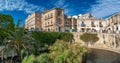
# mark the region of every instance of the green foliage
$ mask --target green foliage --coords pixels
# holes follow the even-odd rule
[[[11,26],[7,25],[6,26],[6,27],[5,27],[1,25],[0,32],[1,36],[0,34],[0,42],[3,42],[2,47],[3,45],[3,49],[0,51],[1,53],[2,59],[7,59],[9,57],[13,57],[17,55],[19,63],[20,61],[21,63],[21,61],[25,55],[32,54],[30,53],[34,52],[33,46],[34,42],[33,38],[22,28],[19,27],[20,23],[20,21],[18,21],[18,23],[16,27],[13,27],[15,30],[12,30],[12,28],[10,30],[9,28],[10,27],[12,26],[10,25]],[[2,23],[0,23],[1,24],[3,24],[3,21],[4,19],[4,21],[7,20],[7,17],[4,16],[2,17],[0,15],[0,18],[5,18],[2,20]],[[11,22],[12,20],[13,19],[10,20]],[[8,27],[7,29],[7,26],[10,26]],[[10,19],[9,16],[8,17]]]
[[[73,34],[72,33],[60,32],[34,32],[33,31],[32,36],[38,43],[41,43],[41,45],[45,44],[45,43],[49,45],[51,45],[58,39],[59,39],[63,40],[67,42],[71,42],[73,39]]]
[[[83,54],[87,52],[87,48],[84,47],[79,45],[80,44],[75,44],[73,43],[69,44],[63,41],[59,41],[58,39],[57,43],[56,41],[54,45],[50,47],[51,52],[50,55],[51,57],[54,61],[54,63],[58,63],[56,62],[61,63],[76,63],[74,62],[79,63],[82,61],[82,56],[85,55]]]
[[[34,55],[29,55],[31,56],[27,56],[23,59],[22,63],[34,63],[35,57]]]
[[[13,31],[14,30],[14,26],[13,17],[10,15],[4,14],[0,14],[0,40],[2,43],[5,38],[6,36],[7,38],[7,32],[8,30],[12,30]]]
[[[3,42],[6,36],[7,37],[8,36],[7,31],[3,29],[0,28],[0,42]]]
[[[40,55],[36,58],[35,63],[50,63],[50,59],[48,55],[49,54],[44,53]]]
[[[3,42],[0,42],[0,46],[3,45]]]
[[[67,42],[71,42],[73,40],[73,36],[72,33],[58,32],[34,32],[33,31],[32,36],[35,40],[36,44],[34,46],[36,51],[35,54],[37,55],[41,53],[47,49],[46,45],[49,45],[47,46],[54,44],[57,39],[59,39],[63,40]]]
[[[22,63],[50,63],[50,60],[48,59],[50,59],[48,55],[49,54],[43,53],[45,54],[42,54],[36,57],[33,55],[27,56],[23,59]]]
[[[12,16],[10,15],[4,14],[0,14],[0,28],[6,28],[8,30],[14,30],[14,21]]]
[[[68,42],[72,42],[73,38],[73,34],[72,33],[68,33],[62,32],[60,34],[60,40],[62,40]]]
[[[3,58],[5,58],[9,56],[11,51],[12,53],[13,51],[12,55],[14,58],[16,52],[17,54],[18,58],[19,56],[19,61],[20,59],[21,61],[25,54],[26,55],[31,54],[29,53],[33,51],[33,46],[32,45],[33,41],[31,36],[27,34],[26,35],[23,28],[18,28],[14,31],[9,31],[7,38],[6,36],[6,41],[4,41],[5,45],[2,45],[6,47],[4,49],[3,47],[2,54]]]
[[[92,44],[98,41],[99,39],[97,36],[97,34],[89,33],[85,33],[81,35],[80,38],[82,40],[88,45],[88,43],[91,43]]]
[[[73,43],[69,44],[67,42],[59,40],[58,39],[55,43],[54,45],[53,43],[53,45],[49,47],[50,51],[49,53],[45,53],[40,55],[37,57],[36,58],[34,61],[36,62],[34,63],[81,63],[84,57],[88,51],[88,49],[86,47],[82,46],[81,46],[78,44]]]

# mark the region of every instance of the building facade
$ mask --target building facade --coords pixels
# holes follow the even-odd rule
[[[118,13],[117,13],[113,15],[108,18],[107,19],[108,24],[109,26],[108,27],[109,33],[120,33],[120,12]]]
[[[103,32],[105,30],[107,22],[106,24],[106,21],[103,19],[99,19],[94,17],[89,13],[84,14],[83,15],[81,14],[78,16],[77,21],[77,32]]]
[[[27,19],[25,21],[25,29],[28,29],[29,31],[36,30],[41,30],[41,25],[42,27],[41,22],[41,14],[37,12],[35,12],[33,13],[27,17]]]
[[[77,16],[68,16],[66,20],[68,21],[65,21],[69,23],[65,23],[69,25],[69,31],[72,32],[76,32],[77,30]]]
[[[42,13],[42,30],[45,31],[52,31],[55,32],[53,31],[59,32],[63,32],[64,30],[65,25],[64,20],[64,9],[57,8],[53,8],[55,9],[44,11],[46,12]]]
[[[54,8],[50,10],[47,10],[42,13],[35,12],[28,16],[26,20],[25,21],[25,25],[24,27],[29,30],[31,31],[32,30],[48,31],[57,32],[93,32],[108,33],[120,33],[120,12],[113,15],[106,19],[99,19],[92,16],[91,13],[81,14],[80,14],[76,16],[68,16],[64,14],[64,9],[58,8]]]

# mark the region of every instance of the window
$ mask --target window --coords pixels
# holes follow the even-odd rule
[[[51,18],[51,14],[48,14],[48,19]]]
[[[58,27],[58,31],[60,32],[61,31],[61,27]]]
[[[49,27],[48,30],[49,31],[50,31]]]
[[[99,26],[102,27],[103,27],[102,23],[100,22],[99,21]]]
[[[49,26],[49,21],[48,24]]]
[[[57,15],[60,16],[61,16],[61,13],[63,12],[59,11],[58,11]]]
[[[31,27],[31,31],[35,30],[33,29],[35,28]]]
[[[53,17],[53,13],[52,12],[50,17],[52,18]]]
[[[117,25],[116,30],[118,30],[118,26]]]
[[[47,16],[45,16],[45,21],[47,18]]]
[[[81,27],[85,27],[85,23],[82,21]]]
[[[51,23],[52,25],[52,20]]]
[[[57,24],[61,24],[61,19],[59,18],[58,17]]]
[[[95,27],[94,22],[92,22],[91,25],[93,27]]]

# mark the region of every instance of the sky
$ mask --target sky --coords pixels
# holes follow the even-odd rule
[[[89,12],[95,17],[100,18],[106,18],[117,12],[120,12],[120,0],[0,0],[0,13],[4,14],[8,14],[12,15],[14,19],[14,23],[16,23],[18,19],[21,19],[22,20],[21,25],[23,25],[27,16],[33,12],[38,11],[36,12],[41,12],[41,13],[45,10],[47,10],[58,7],[59,8],[63,8],[65,12],[66,15],[70,16],[82,14]]]

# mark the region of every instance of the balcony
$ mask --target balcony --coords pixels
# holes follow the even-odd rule
[[[86,27],[86,25],[85,24],[81,24],[81,27]]]
[[[99,25],[99,27],[103,27],[103,25]]]
[[[92,27],[95,27],[95,25],[92,25]]]
[[[117,25],[117,23],[114,23],[114,25]]]

